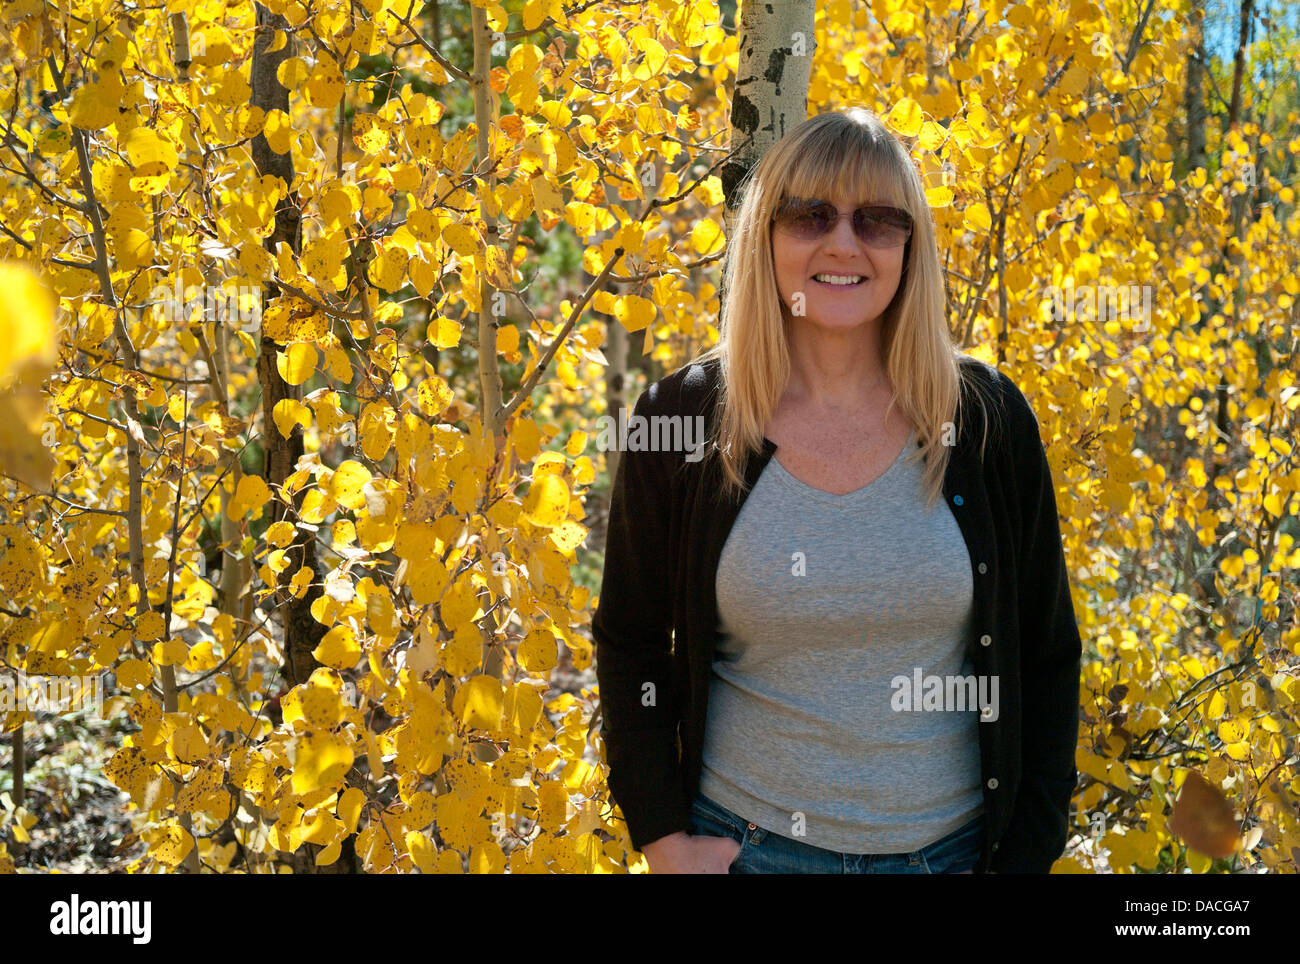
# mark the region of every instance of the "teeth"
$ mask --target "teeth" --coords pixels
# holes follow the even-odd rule
[[[815,275],[815,280],[833,284],[843,284],[841,285],[854,284],[864,279],[863,276],[844,276],[822,275]]]

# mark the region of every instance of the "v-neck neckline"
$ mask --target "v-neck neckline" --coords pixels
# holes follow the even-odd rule
[[[769,445],[772,455],[771,462],[775,464],[780,478],[801,492],[834,505],[845,505],[859,500],[864,497],[880,482],[895,471],[914,447],[917,431],[912,428],[900,451],[887,467],[874,479],[859,488],[843,494],[829,492],[816,487],[794,476],[775,456],[776,444],[764,437],[765,450]]]

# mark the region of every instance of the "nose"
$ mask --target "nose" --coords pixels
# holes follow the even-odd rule
[[[859,243],[853,229],[852,216],[841,216],[836,222],[833,228],[823,239],[824,248],[829,251],[839,252],[851,256],[858,255]]]

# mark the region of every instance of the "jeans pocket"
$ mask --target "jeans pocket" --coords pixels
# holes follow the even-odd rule
[[[978,863],[982,851],[985,823],[982,814],[966,825],[922,851],[922,857],[931,873],[956,873],[973,869]]]
[[[740,843],[740,848],[729,865],[729,873],[739,863],[749,844],[749,836],[746,832],[746,824],[729,811],[705,797],[697,795],[691,806],[691,818],[694,834],[702,836],[726,836]]]

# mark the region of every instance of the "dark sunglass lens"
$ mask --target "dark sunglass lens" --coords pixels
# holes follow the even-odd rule
[[[859,209],[855,214],[854,222],[858,236],[864,243],[891,246],[903,244],[909,239],[911,231],[911,218],[905,211],[891,208],[872,207]]]
[[[807,239],[817,238],[826,233],[830,226],[834,215],[833,209],[823,202],[794,201],[785,203],[777,217],[778,223],[789,233],[800,238]]]

